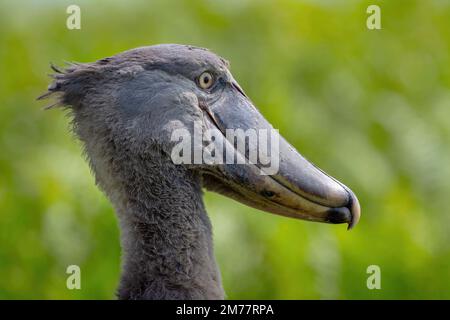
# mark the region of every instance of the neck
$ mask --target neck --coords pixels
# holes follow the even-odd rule
[[[126,165],[121,167],[120,188],[114,188],[116,192],[106,190],[115,205],[120,220],[121,230],[121,241],[123,253],[122,274],[118,293],[119,299],[223,299],[224,295],[219,272],[217,268],[213,252],[211,225],[203,204],[200,178],[185,168],[171,164],[163,167],[152,167],[148,160],[140,162],[129,158]],[[161,159],[153,159],[152,163],[166,163]]]

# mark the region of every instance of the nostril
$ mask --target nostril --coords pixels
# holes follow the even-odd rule
[[[276,195],[275,194],[275,193],[269,190],[264,190],[260,193],[265,197],[270,198]]]

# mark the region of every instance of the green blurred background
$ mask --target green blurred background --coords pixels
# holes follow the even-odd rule
[[[89,299],[112,299],[118,282],[120,263],[119,233],[114,212],[104,195],[98,190],[81,153],[81,147],[69,132],[69,120],[60,110],[42,111],[44,104],[34,99],[47,88],[50,62],[61,65],[66,61],[88,62],[135,47],[160,43],[181,43],[207,47],[229,60],[233,74],[265,116],[301,152],[319,166],[351,187],[359,197],[362,207],[361,223],[349,233],[343,225],[334,226],[303,222],[260,212],[214,194],[206,194],[206,204],[213,223],[216,254],[229,298],[311,299],[450,298],[450,57],[450,0],[410,1],[289,0],[99,1],[7,1],[0,2],[0,298]],[[80,265],[82,273],[82,290],[66,290],[66,267],[71,264]],[[370,3],[381,6],[382,30],[366,29],[366,8]],[[81,6],[81,30],[67,30],[66,9],[71,3]],[[367,290],[367,267],[373,263],[381,268],[381,290]]]

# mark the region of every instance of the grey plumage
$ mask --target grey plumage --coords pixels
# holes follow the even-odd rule
[[[70,107],[74,131],[84,145],[85,151],[98,185],[112,201],[119,217],[121,229],[121,242],[123,250],[123,270],[117,296],[122,299],[222,299],[224,295],[212,247],[211,224],[203,206],[201,177],[184,166],[175,166],[170,159],[170,134],[173,129],[195,120],[201,120],[201,115],[193,105],[198,102],[196,96],[173,86],[174,75],[176,80],[201,95],[200,90],[188,79],[196,68],[225,68],[225,62],[206,50],[187,46],[163,45],[154,47],[138,48],[97,62],[85,64],[72,64],[64,70],[56,70],[55,79],[49,88],[49,94],[58,94],[58,105]],[[185,61],[190,61],[191,65],[186,66]]]
[[[230,145],[234,156],[245,157],[250,149],[259,150],[262,145],[253,142],[242,152],[236,148],[236,143],[223,133],[228,129],[272,130],[271,126],[257,110],[234,79],[228,69],[228,62],[205,49],[181,45],[160,45],[135,49],[90,63],[74,63],[63,69],[52,66],[54,80],[42,98],[56,96],[56,102],[52,106],[67,106],[73,120],[73,130],[81,141],[98,185],[113,203],[120,221],[123,262],[118,297],[122,299],[221,299],[225,296],[213,251],[211,224],[205,210],[202,198],[202,186],[262,210],[295,218],[328,223],[348,223],[350,227],[357,223],[360,213],[358,200],[351,190],[307,161],[276,132],[276,137],[279,142],[279,170],[272,175],[258,174],[264,169],[261,163],[176,165],[172,162],[171,152],[178,141],[172,141],[171,136],[175,129],[182,129],[194,136],[194,123],[200,123],[203,130],[213,128],[222,133],[215,141]],[[206,71],[214,81],[214,86],[201,89],[198,76]],[[193,148],[204,148],[202,142],[194,142]]]

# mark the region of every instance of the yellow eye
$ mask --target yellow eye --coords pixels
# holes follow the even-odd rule
[[[203,72],[198,79],[198,85],[203,89],[208,89],[213,85],[214,81],[214,79],[211,73],[207,72]]]

